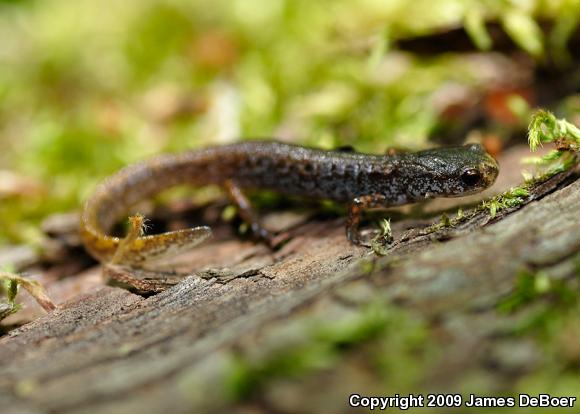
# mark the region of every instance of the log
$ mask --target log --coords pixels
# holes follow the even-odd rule
[[[293,228],[291,241],[275,254],[258,244],[233,238],[206,244],[169,265],[190,276],[157,295],[144,297],[116,287],[92,285],[91,290],[62,304],[58,309],[0,337],[0,405],[2,413],[44,413],[339,412],[349,411],[349,394],[374,395],[440,392],[491,394],[551,391],[543,388],[562,372],[580,363],[578,319],[573,320],[556,347],[558,355],[546,352],[535,318],[555,316],[549,309],[577,309],[580,254],[580,179],[563,174],[536,188],[524,204],[499,213],[493,220],[487,211],[479,211],[456,228],[432,227],[400,235],[421,221],[406,219],[394,222],[393,229],[399,240],[380,258],[367,249],[350,245],[345,239],[342,219],[311,218]],[[565,389],[579,382],[560,380],[552,390],[580,397],[580,387]]]

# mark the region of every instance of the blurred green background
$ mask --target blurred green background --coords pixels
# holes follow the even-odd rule
[[[0,4],[0,243],[37,243],[41,236],[38,223],[46,214],[77,209],[99,180],[124,165],[155,153],[229,142],[240,137],[272,137],[329,148],[338,145],[353,145],[363,151],[382,151],[393,146],[416,149],[428,146],[430,137],[446,137],[449,111],[457,101],[462,109],[471,97],[485,92],[503,71],[514,74],[511,66],[532,68],[546,62],[548,49],[551,53],[549,66],[570,65],[566,42],[575,30],[580,12],[580,1],[499,0],[482,2],[462,0],[415,1],[395,0],[308,1],[304,0],[226,0],[202,1],[154,0],[126,1],[2,0]],[[478,129],[492,132],[503,143],[526,126],[516,110],[526,113],[528,102],[525,90],[514,95],[512,116],[493,115]],[[510,52],[477,54],[497,47],[484,22],[496,24],[511,43]],[[466,36],[472,51],[454,51],[454,44],[436,36],[454,30]],[[423,37],[436,51],[418,54],[402,40]],[[557,104],[574,112],[578,102],[574,96]],[[472,131],[472,124],[462,129],[463,108],[454,119],[461,133]],[[451,105],[444,100],[459,95]]]

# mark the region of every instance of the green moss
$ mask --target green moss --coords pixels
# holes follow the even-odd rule
[[[451,228],[456,226],[463,222],[467,221],[471,218],[476,214],[478,209],[472,209],[465,213],[460,207],[457,211],[455,216],[451,218],[444,212],[441,216],[439,222],[432,224],[425,229],[425,232],[430,233],[439,231],[446,228]]]
[[[472,7],[467,11],[464,24],[467,32],[474,44],[481,50],[488,50],[492,48],[492,40],[485,25],[485,17],[481,7]]]
[[[580,365],[577,339],[580,332],[580,321],[578,317],[580,309],[579,291],[580,271],[572,266],[569,274],[565,278],[553,276],[549,270],[540,270],[535,272],[523,271],[518,274],[514,291],[500,302],[497,309],[502,316],[510,318],[510,330],[503,333],[535,340],[541,348],[541,356],[538,369],[521,377],[514,390],[531,394],[541,392],[565,395],[578,395],[578,376]],[[580,254],[564,261],[570,264],[578,265]]]
[[[497,307],[500,312],[505,313],[513,312],[522,306],[529,303],[538,297],[541,293],[537,288],[537,281],[536,279],[537,275],[529,272],[520,272],[517,277],[514,292],[500,302]]]
[[[18,292],[18,284],[16,281],[3,279],[0,276],[0,321],[10,315],[17,312],[21,307],[21,306],[15,303],[16,296]],[[6,303],[3,299],[2,296],[5,296]]]
[[[380,228],[380,232],[371,241],[371,247],[376,254],[381,255],[386,255],[388,250],[388,245],[392,244],[394,240],[390,223],[390,219],[384,219],[379,222]]]
[[[499,211],[521,205],[529,195],[532,186],[548,179],[558,173],[568,171],[578,163],[577,153],[580,148],[580,129],[563,119],[558,119],[548,111],[540,110],[533,115],[528,128],[528,139],[531,151],[535,150],[544,143],[556,142],[561,149],[555,150],[540,158],[529,159],[528,162],[532,162],[542,167],[543,171],[536,177],[528,179],[524,184],[512,188],[505,192],[481,203],[480,209],[487,209],[491,217],[495,217]]]
[[[537,55],[546,47],[534,24],[535,18],[555,19],[557,31],[550,39],[562,46],[576,25],[574,5],[565,2],[549,8],[537,1],[517,10],[510,2],[472,4],[459,0],[444,0],[437,8],[400,0],[385,3],[362,0],[351,2],[316,1],[213,1],[210,8],[202,1],[98,2],[70,2],[55,0],[49,3],[25,1],[0,1],[0,36],[3,40],[0,67],[0,165],[39,182],[46,190],[42,197],[19,196],[3,199],[0,208],[0,242],[35,242],[39,235],[36,229],[41,218],[52,212],[77,208],[98,180],[125,164],[150,154],[222,142],[223,137],[214,131],[226,124],[232,136],[271,136],[279,132],[301,143],[327,147],[354,143],[360,151],[380,152],[389,147],[423,148],[430,145],[427,138],[439,130],[442,123],[436,107],[425,103],[445,83],[456,83],[475,88],[483,86],[463,55],[448,54],[428,59],[405,54],[384,57],[400,37],[429,34],[445,28],[464,25],[477,47],[494,50],[484,25],[487,20],[501,20],[524,50]],[[228,84],[234,96],[230,102],[233,115],[231,120],[213,119],[207,109],[185,110],[193,102],[220,103],[219,85]],[[159,114],[177,102],[177,115],[164,118]]]
[[[505,30],[520,47],[532,55],[540,58],[544,52],[544,43],[543,34],[539,26],[530,13],[525,11],[520,8],[514,8],[505,12],[502,17],[502,22]]]
[[[512,293],[500,301],[497,306],[497,310],[503,314],[512,314],[522,311],[524,316],[513,326],[513,331],[518,334],[529,333],[536,333],[548,338],[558,331],[552,328],[569,315],[572,310],[579,305],[577,284],[580,273],[576,272],[576,278],[556,279],[546,271],[542,270],[531,272],[526,270],[518,273],[515,286]]]
[[[18,284],[16,281],[12,280],[4,280],[6,281],[2,281],[6,284],[6,296],[9,303],[14,304],[15,299],[18,292]]]
[[[544,143],[555,142],[560,141],[559,145],[568,147],[573,150],[578,150],[580,147],[580,129],[573,124],[563,119],[557,119],[551,112],[544,110],[538,110],[532,117],[528,129],[528,139],[531,150],[534,151]],[[554,161],[554,156],[553,154],[545,161]]]
[[[526,184],[521,186],[512,188],[509,190],[484,202],[481,207],[488,210],[491,217],[495,217],[498,212],[505,209],[515,207],[523,203],[529,195],[529,191]]]
[[[347,317],[322,320],[318,317],[309,317],[303,323],[308,326],[299,346],[293,345],[271,352],[257,361],[248,359],[242,354],[237,355],[226,384],[226,394],[235,400],[247,399],[263,390],[269,382],[279,378],[297,379],[324,371],[339,369],[342,364],[356,353],[357,358],[368,358],[370,363],[377,367],[385,379],[404,364],[409,375],[400,375],[401,384],[413,384],[424,370],[427,359],[432,357],[430,339],[426,326],[420,321],[401,310],[378,303],[366,306]],[[389,334],[397,331],[397,335]]]

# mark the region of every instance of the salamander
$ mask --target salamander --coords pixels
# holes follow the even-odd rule
[[[97,259],[104,262],[110,261],[123,242],[123,263],[138,264],[156,257],[186,250],[210,236],[211,228],[204,226],[152,235],[138,235],[127,240],[108,235],[115,223],[125,215],[137,203],[173,186],[185,184],[196,186],[213,184],[224,188],[233,202],[237,205],[241,218],[250,224],[252,230],[260,237],[267,239],[271,236],[259,223],[243,190],[248,189],[266,189],[285,195],[299,196],[311,199],[325,199],[349,204],[348,217],[346,221],[346,235],[351,242],[360,244],[359,227],[361,212],[367,208],[396,206],[436,197],[458,197],[478,192],[490,186],[497,179],[498,163],[477,144],[386,155],[365,154],[349,150],[324,150],[270,141],[248,141],[175,154],[165,154],[126,167],[102,182],[84,205],[80,224],[81,236],[87,250]]]

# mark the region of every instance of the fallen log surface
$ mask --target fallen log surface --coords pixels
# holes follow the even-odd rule
[[[563,326],[554,347],[541,341],[543,326],[536,319],[553,317],[549,309],[578,309],[580,255],[580,180],[561,176],[538,190],[528,203],[500,213],[493,219],[483,210],[456,228],[440,227],[399,236],[417,224],[417,220],[404,219],[392,223],[398,239],[383,258],[345,241],[342,219],[309,218],[292,229],[290,241],[275,254],[255,243],[233,239],[211,242],[172,262],[172,267],[191,275],[158,295],[144,297],[116,287],[95,285],[90,291],[61,304],[58,309],[0,337],[0,405],[2,413],[34,413],[347,412],[349,394],[374,395],[427,392],[484,393],[555,392],[579,396],[577,380],[560,380],[552,390],[541,387],[580,365],[580,318],[573,319],[569,330]],[[83,277],[94,278],[100,269],[94,268]]]

